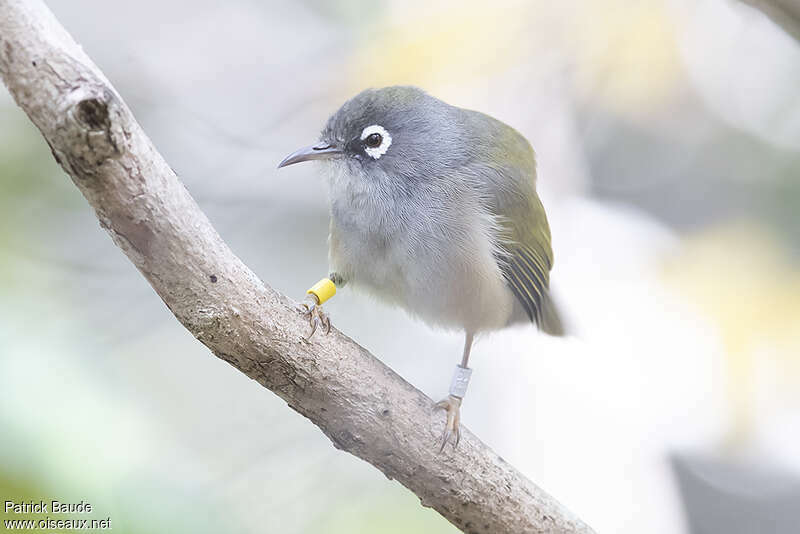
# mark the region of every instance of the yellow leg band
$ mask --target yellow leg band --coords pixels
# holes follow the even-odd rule
[[[336,286],[329,278],[322,279],[307,290],[307,294],[312,294],[316,296],[319,304],[322,304],[335,295],[336,291]]]

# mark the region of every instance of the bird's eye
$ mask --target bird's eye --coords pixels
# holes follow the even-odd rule
[[[364,150],[371,158],[376,160],[386,153],[392,143],[392,137],[386,129],[379,125],[370,125],[363,129],[360,138],[364,145]]]

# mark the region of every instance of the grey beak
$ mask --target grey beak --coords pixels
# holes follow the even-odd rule
[[[305,161],[314,160],[329,159],[342,154],[342,151],[338,148],[325,142],[322,142],[315,145],[304,147],[290,154],[279,163],[278,168],[280,168],[297,163]]]

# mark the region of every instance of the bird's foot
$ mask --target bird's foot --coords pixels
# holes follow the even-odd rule
[[[331,323],[329,318],[322,308],[322,306],[313,294],[309,294],[304,302],[299,305],[298,309],[309,322],[311,329],[309,334],[304,339],[308,340],[313,336],[316,331],[318,326],[323,326],[325,335],[329,333],[331,329]]]
[[[439,402],[435,406],[436,409],[444,409],[447,413],[447,421],[442,436],[442,442],[438,452],[443,452],[445,446],[453,436],[454,440],[453,447],[456,448],[460,440],[460,409],[462,398],[450,394],[447,398]]]

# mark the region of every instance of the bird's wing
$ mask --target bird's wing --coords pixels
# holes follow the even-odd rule
[[[500,239],[498,245],[498,263],[509,286],[527,314],[529,319],[544,330],[558,330],[552,319],[553,310],[549,295],[549,275],[553,262],[549,228],[545,213],[534,191],[532,201],[510,208],[516,211],[512,217],[502,213],[502,206],[498,218],[500,229]]]
[[[549,274],[553,264],[550,230],[545,211],[536,191],[536,165],[533,150],[525,138],[514,129],[486,115],[476,113],[469,116],[479,130],[488,134],[480,139],[482,163],[473,167],[479,177],[486,206],[498,224],[497,255],[498,264],[510,288],[531,321],[536,323],[540,329],[555,335],[563,334],[563,329],[555,307],[549,295]]]
[[[542,266],[541,259],[530,249],[524,246],[519,246],[507,251],[505,257],[499,259],[501,269],[512,291],[524,309],[530,320],[538,324],[542,322],[541,316],[543,300],[546,294],[548,283],[548,275]]]
[[[528,211],[529,223],[525,224],[500,223],[508,237],[502,238],[499,244],[498,263],[509,286],[529,318],[533,322],[544,332],[557,336],[564,335],[564,328],[558,311],[549,293],[549,275],[553,262],[553,255],[550,240],[550,232],[545,214],[537,195],[533,208]]]

